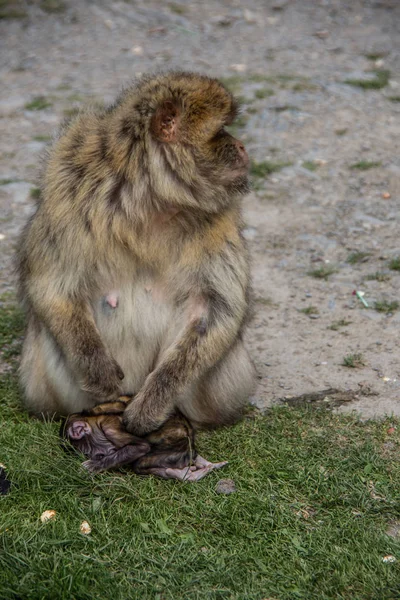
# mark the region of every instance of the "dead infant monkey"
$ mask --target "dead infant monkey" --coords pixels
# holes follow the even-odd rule
[[[127,432],[123,425],[122,416],[127,404],[132,399],[122,395],[117,401],[101,404],[89,410],[71,415],[62,424],[60,430],[61,437],[67,440],[88,458],[83,464],[89,471],[94,473],[125,465],[131,466],[134,472],[141,475],[154,475],[167,479],[175,479],[194,482],[201,479],[212,470],[223,467],[227,462],[210,463],[196,453],[194,441],[194,431],[187,419],[178,414],[170,418],[160,429],[141,438]]]
[[[238,112],[232,95],[217,80],[191,73],[174,72],[143,78],[107,109],[92,109],[77,115],[66,125],[49,151],[38,208],[22,234],[19,253],[20,293],[29,319],[20,372],[28,409],[37,414],[69,414],[88,409],[105,400],[116,400],[121,393],[136,396],[123,413],[127,431],[141,436],[159,428],[178,409],[195,427],[224,425],[237,419],[254,385],[253,367],[241,338],[248,311],[249,267],[242,227],[240,199],[248,189],[248,157],[243,145],[226,131]]]

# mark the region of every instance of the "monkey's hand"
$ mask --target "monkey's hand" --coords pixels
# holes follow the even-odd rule
[[[81,380],[80,386],[82,390],[90,393],[99,398],[99,403],[106,399],[117,399],[121,392],[121,381],[124,377],[124,373],[118,364],[114,359],[103,352],[97,352],[87,360],[83,370],[84,375]]]
[[[162,410],[160,412],[160,406],[157,400],[156,389],[152,390],[153,387],[148,380],[145,391],[143,390],[137,394],[124,411],[123,418],[123,423],[128,432],[132,433],[138,436],[143,436],[160,428],[165,422],[173,411],[172,405],[167,412]]]

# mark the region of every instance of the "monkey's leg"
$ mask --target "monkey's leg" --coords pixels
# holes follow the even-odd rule
[[[176,479],[182,481],[195,482],[200,480],[213,470],[221,468],[228,464],[227,461],[216,463],[211,463],[202,457],[197,455],[193,463],[183,467],[174,467],[170,456],[166,459],[165,455],[153,455],[150,453],[135,463],[134,468],[135,473],[143,475],[154,475],[166,479]],[[172,466],[165,466],[167,462]]]
[[[195,482],[200,480],[213,470],[222,468],[229,463],[226,461],[215,463],[211,463],[199,455],[195,459],[194,465],[182,468],[174,468],[170,467],[164,468],[154,468],[149,470],[149,473],[159,476],[166,479],[176,479],[182,481]]]
[[[183,481],[198,481],[208,474],[212,470],[223,467],[228,462],[212,463],[197,454],[195,447],[194,431],[189,421],[181,415],[177,415],[169,419],[160,429],[148,435],[146,439],[152,446],[152,450],[136,462],[133,467],[135,472],[143,475],[152,474],[167,479],[177,479]]]
[[[34,307],[39,317],[41,325],[41,335],[56,340],[58,350],[58,359],[65,364],[65,369],[70,372],[70,377],[79,385],[80,389],[98,399],[97,403],[105,399],[116,399],[121,391],[121,381],[124,377],[124,373],[103,342],[94,319],[92,308],[85,299],[70,297],[66,292],[62,293],[44,278],[37,277],[33,295]],[[68,403],[68,396],[61,397]],[[46,355],[46,363],[51,359]]]
[[[91,397],[80,389],[78,383],[68,369],[57,345],[45,330],[31,319],[26,332],[20,366],[20,379],[24,392],[24,403],[28,411],[38,416],[54,417],[80,411],[89,407],[95,403]]]
[[[255,387],[255,369],[243,342],[238,341],[220,363],[208,372],[197,386],[193,387],[177,399],[177,407],[190,421],[196,429],[231,424],[239,419],[243,409]]]
[[[40,333],[31,321],[26,333],[19,371],[20,375],[20,380],[25,392],[24,402],[28,410],[38,416],[42,415],[51,416],[58,414],[60,410],[59,399],[53,386],[52,386],[48,376],[44,354],[44,350]]]

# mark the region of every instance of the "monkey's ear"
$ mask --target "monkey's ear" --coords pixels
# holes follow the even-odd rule
[[[158,106],[155,113],[152,118],[151,127],[152,131],[156,138],[163,142],[169,143],[177,141],[181,116],[181,112],[178,106],[173,101],[166,101]]]
[[[91,426],[85,421],[83,420],[73,421],[72,425],[68,429],[68,435],[71,439],[78,440],[91,433]]]

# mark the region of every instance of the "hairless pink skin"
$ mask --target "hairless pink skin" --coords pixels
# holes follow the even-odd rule
[[[118,293],[114,291],[110,291],[105,297],[105,300],[108,305],[112,308],[114,309],[117,308],[118,304]]]
[[[196,482],[200,480],[213,470],[222,468],[229,463],[226,461],[215,463],[211,463],[199,455],[196,458],[194,465],[180,469],[169,468],[163,469],[155,469],[156,473],[153,473],[167,479],[175,479],[188,482]],[[158,471],[165,471],[165,474],[164,474]]]

